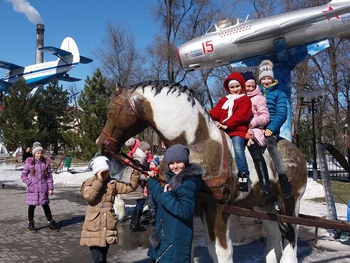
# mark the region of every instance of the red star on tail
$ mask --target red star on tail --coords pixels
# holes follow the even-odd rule
[[[324,11],[321,11],[324,13],[334,10],[331,6],[328,6],[328,10]],[[340,18],[338,14],[337,16],[333,17],[339,20],[340,22]],[[327,21],[328,22],[333,18],[328,18]]]

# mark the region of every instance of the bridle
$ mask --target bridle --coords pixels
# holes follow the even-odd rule
[[[115,126],[119,119],[122,111],[125,105],[129,106],[128,111],[138,119],[142,118],[141,117],[136,108],[133,102],[127,96],[122,99],[121,98],[116,96],[113,101],[114,106],[115,104],[116,111],[114,117],[114,126]],[[105,142],[104,140],[103,144],[108,146],[109,143],[115,143],[115,144],[120,146],[123,144],[119,142],[119,141],[112,137],[112,133],[107,132],[104,127],[102,131],[102,133],[105,137]],[[114,129],[111,130],[114,131]]]
[[[120,102],[119,101],[117,98],[118,97],[115,97],[113,102],[116,106],[117,108],[116,113],[114,117],[114,124],[116,124],[120,115],[120,113],[122,110],[126,101],[127,101],[127,98],[124,98],[124,100]],[[118,145],[120,145],[122,144],[112,137],[112,133],[107,132],[106,133],[105,128],[103,128],[102,133],[105,137],[105,141],[102,143],[103,147],[105,147],[109,148],[108,146],[110,142],[112,142]],[[130,105],[130,102],[129,103]]]
[[[112,133],[107,132],[104,127],[102,131],[102,133],[105,137],[105,139],[103,143],[102,142],[103,151],[111,155],[118,160],[124,164],[140,172],[140,173],[148,175],[147,171],[151,171],[149,169],[140,163],[121,151],[117,154],[113,151],[112,150],[109,146],[111,142],[114,143],[119,146],[122,145],[119,141],[112,137]],[[116,113],[114,117],[114,125],[116,124],[119,118],[121,112],[126,103],[128,103],[131,109],[132,114],[134,114],[137,118],[141,118],[135,107],[128,97],[126,97],[122,100],[120,100],[120,97],[115,97],[113,102],[116,106]],[[165,183],[165,181],[157,177],[151,177],[154,179],[162,183]],[[127,161],[125,160],[129,160],[129,162]]]
[[[146,172],[150,171],[150,169],[146,167],[123,152],[121,150],[119,154],[122,156],[120,156],[115,153],[110,149],[106,146],[103,146],[105,152],[110,154],[115,158],[124,164],[138,171],[143,174],[148,175],[148,173]],[[165,180],[161,179],[158,177],[152,177],[152,179],[154,179],[162,183],[165,183]],[[129,162],[125,161],[128,160],[129,160]],[[124,159],[122,158],[123,156],[124,158]]]

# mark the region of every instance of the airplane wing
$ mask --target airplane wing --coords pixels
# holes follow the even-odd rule
[[[319,21],[330,19],[337,16],[345,14],[350,12],[350,6],[345,6],[336,9],[302,18],[298,18],[284,22],[280,24],[276,24],[260,30],[258,30],[250,34],[237,38],[234,42],[238,44],[248,43],[248,42],[266,39],[272,37],[280,35],[305,27],[305,28],[310,26],[314,23],[321,22]]]
[[[0,92],[7,92],[7,91],[9,88],[10,87],[14,84],[12,83],[11,83],[4,81],[0,79]]]
[[[1,60],[0,61],[0,67],[8,70],[12,70],[21,68],[25,68],[22,66],[21,66],[8,62]]]
[[[54,55],[58,57],[62,57],[64,56],[71,55],[72,53],[62,49],[51,46],[48,46],[44,47],[38,48],[38,50]]]
[[[70,82],[74,82],[79,81],[82,79],[67,76],[67,74],[66,74],[62,76],[57,76],[57,79],[60,80]]]
[[[93,60],[89,58],[82,56],[80,56],[80,63],[85,64],[91,63]]]

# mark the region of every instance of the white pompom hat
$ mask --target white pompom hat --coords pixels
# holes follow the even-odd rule
[[[263,60],[259,66],[259,83],[263,77],[270,77],[274,80],[273,64],[274,63],[269,60]]]
[[[99,156],[92,160],[92,169],[94,174],[96,174],[100,171],[110,171],[110,161],[107,157],[103,156]]]
[[[36,153],[40,151],[41,151],[42,153],[43,149],[40,142],[34,142],[32,148],[32,153],[34,157]]]

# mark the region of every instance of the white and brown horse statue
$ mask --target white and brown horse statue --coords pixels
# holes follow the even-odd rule
[[[198,193],[196,212],[201,218],[207,231],[209,252],[214,262],[227,263],[233,263],[233,247],[230,237],[230,214],[224,213],[220,208],[219,204],[242,207],[265,212],[277,213],[275,206],[276,200],[280,200],[281,192],[276,171],[266,150],[264,154],[267,163],[271,187],[273,192],[273,196],[263,196],[255,169],[253,161],[248,151],[246,155],[250,171],[249,192],[238,192],[238,179],[231,139],[217,128],[210,116],[195,98],[191,90],[177,83],[171,83],[164,81],[151,81],[138,84],[128,88],[116,89],[116,94],[111,100],[108,107],[108,117],[105,127],[96,142],[102,154],[106,154],[103,149],[118,152],[127,139],[143,131],[148,126],[153,128],[167,147],[177,143],[185,144],[191,149],[190,161],[202,164],[206,170],[206,174],[202,176],[206,186]],[[297,263],[297,240],[298,226],[263,220],[263,225],[266,231],[266,248],[261,262],[290,262]],[[305,190],[307,181],[307,170],[306,161],[300,150],[287,140],[281,140],[277,145],[283,157],[289,181],[292,185],[293,191],[291,215],[297,217],[299,213],[300,200]],[[161,172],[164,168],[164,162],[161,166]]]

